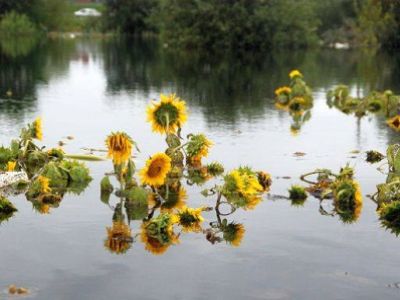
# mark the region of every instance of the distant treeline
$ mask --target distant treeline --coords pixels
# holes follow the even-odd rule
[[[378,46],[390,48],[400,48],[400,0],[227,0],[105,0],[102,8],[103,16],[96,24],[95,30],[133,35],[156,34],[160,36],[165,44],[171,47],[190,49],[256,50],[277,47],[301,48],[319,45],[333,45],[339,43],[352,46]],[[3,27],[9,27],[12,22],[23,22],[16,17],[22,15],[39,28],[47,30],[67,30],[65,19],[74,15],[65,7],[72,4],[70,0],[30,0],[18,1],[0,0],[0,34]],[[8,16],[13,12],[13,18]]]

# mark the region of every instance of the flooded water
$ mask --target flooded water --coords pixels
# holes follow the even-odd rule
[[[202,132],[215,142],[207,161],[221,161],[227,170],[245,165],[269,172],[274,180],[269,196],[252,211],[238,210],[227,219],[244,225],[246,231],[239,248],[223,242],[212,245],[202,233],[182,234],[178,245],[171,246],[165,254],[156,256],[146,250],[138,238],[124,255],[111,254],[104,246],[108,228],[112,225],[113,209],[100,201],[99,181],[112,167],[109,161],[88,163],[94,179],[82,195],[66,195],[58,208],[52,208],[49,214],[38,214],[23,195],[10,198],[18,209],[14,217],[0,225],[0,291],[12,283],[32,290],[30,298],[49,299],[400,299],[400,239],[381,227],[376,211],[376,204],[365,196],[376,192],[376,185],[385,181],[386,175],[364,161],[364,151],[373,149],[384,152],[389,143],[400,142],[400,135],[386,126],[384,118],[372,114],[360,119],[326,106],[326,92],[337,84],[343,83],[349,85],[353,94],[363,95],[374,89],[400,91],[400,55],[394,54],[323,50],[302,52],[281,51],[247,58],[227,57],[206,58],[195,54],[174,54],[152,42],[134,42],[106,40],[56,40],[28,44],[27,49],[20,45],[3,44],[0,59],[0,142],[6,145],[19,134],[20,129],[38,116],[42,116],[44,127],[43,145],[54,146],[67,136],[73,136],[64,148],[67,153],[82,153],[81,147],[104,148],[105,137],[112,131],[125,131],[137,142],[141,151],[135,158],[139,169],[153,152],[165,151],[165,144],[161,135],[152,133],[150,124],[146,122],[146,106],[161,93],[176,93],[187,102],[189,118],[182,133]],[[328,168],[336,171],[348,163],[355,168],[355,177],[360,183],[365,201],[359,221],[351,224],[343,223],[338,217],[320,214],[320,201],[310,196],[303,207],[292,206],[290,201],[270,195],[285,195],[292,184],[300,184],[300,175],[318,168]],[[287,75],[291,69],[300,69],[313,90],[314,102],[310,118],[295,136],[290,129],[292,119],[288,113],[275,109],[273,97],[275,88],[288,83]],[[212,183],[201,186],[186,186],[189,206],[213,205],[213,199],[201,197],[200,191]],[[205,213],[204,229],[217,218],[214,211]],[[140,221],[132,221],[130,226],[135,236],[140,230]],[[7,299],[7,293],[2,292],[0,299]],[[298,158],[294,152],[307,154]]]

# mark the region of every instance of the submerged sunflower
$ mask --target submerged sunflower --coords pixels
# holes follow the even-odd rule
[[[41,141],[43,138],[42,123],[42,119],[39,117],[32,123],[33,127],[33,138],[37,139]]]
[[[160,102],[154,102],[148,107],[147,112],[147,119],[152,125],[152,130],[161,134],[166,133],[175,133],[182,125],[187,120],[186,105],[184,101],[183,101],[174,94],[166,95],[161,94],[160,98]]]
[[[356,181],[348,179],[344,179],[334,184],[334,189],[333,193],[335,210],[344,222],[350,223],[356,221],[360,216],[363,203],[361,190],[359,185]]]
[[[140,175],[142,184],[146,184],[152,186],[160,186],[164,184],[168,173],[171,169],[171,158],[164,153],[157,153],[147,160],[146,164],[142,170],[140,171]]]
[[[289,77],[292,79],[296,77],[303,77],[302,73],[298,70],[293,70],[289,73]]]
[[[173,222],[178,224],[183,227],[183,232],[200,232],[201,230],[201,224],[204,220],[204,219],[201,215],[203,208],[195,208],[197,209],[185,207],[178,211],[177,215],[173,215],[173,219],[172,217]]]
[[[398,115],[388,120],[387,121],[388,126],[397,131],[400,131],[400,115]]]
[[[245,229],[243,224],[237,224],[232,222],[222,227],[223,235],[223,237],[225,241],[235,247],[241,246],[240,245],[243,239],[245,233]]]
[[[132,140],[126,133],[120,132],[116,132],[108,136],[106,140],[106,144],[108,149],[108,156],[113,159],[113,162],[117,165],[124,163],[129,160],[132,154],[132,148],[133,144]]]
[[[132,244],[133,240],[131,234],[131,230],[129,226],[123,222],[119,221],[113,223],[112,227],[106,227],[107,233],[107,238],[104,243],[104,245],[110,252],[118,254],[122,254],[129,250]]]

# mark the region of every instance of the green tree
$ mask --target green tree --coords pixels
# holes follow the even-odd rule
[[[155,25],[151,21],[151,17],[158,6],[159,0],[106,0],[105,4],[106,6],[105,14],[106,16],[107,28],[124,33],[138,35],[148,31],[155,31]]]

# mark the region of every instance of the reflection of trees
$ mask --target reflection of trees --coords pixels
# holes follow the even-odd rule
[[[323,49],[304,51],[277,51],[270,53],[255,55],[251,54],[247,57],[230,55],[208,57],[200,53],[184,53],[174,52],[170,49],[163,49],[154,41],[149,42],[139,41],[134,42],[121,39],[104,43],[104,60],[108,86],[108,90],[112,92],[122,90],[134,90],[138,88],[147,94],[151,89],[162,90],[172,90],[192,104],[199,106],[209,122],[217,122],[221,121],[234,123],[239,117],[254,118],[264,115],[265,110],[273,110],[273,101],[267,99],[273,97],[273,93],[276,87],[281,85],[288,80],[287,74],[291,69],[298,68],[304,73],[306,79],[314,89],[327,89],[336,84],[343,83],[353,86],[359,89],[361,93],[374,89],[382,89],[396,86],[397,66],[390,55],[383,53],[378,53],[351,51],[339,51]]]
[[[22,117],[22,112],[32,109],[35,105],[37,84],[48,82],[49,78],[59,74],[69,67],[69,59],[74,46],[68,41],[49,41],[25,39],[5,40],[0,41],[1,48],[0,57],[0,116],[4,114],[9,117],[18,118]]]

